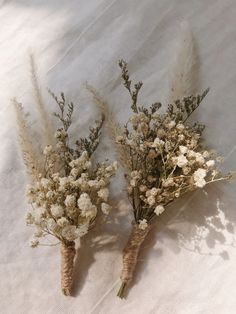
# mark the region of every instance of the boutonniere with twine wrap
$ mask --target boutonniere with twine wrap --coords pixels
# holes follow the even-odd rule
[[[221,160],[212,152],[205,148],[202,144],[202,134],[204,126],[197,123],[193,124],[187,122],[189,117],[197,108],[208,93],[208,89],[199,95],[185,97],[169,105],[165,113],[159,113],[161,103],[155,103],[148,109],[138,105],[138,94],[142,86],[141,82],[135,84],[133,89],[125,61],[121,60],[119,64],[122,71],[122,77],[125,87],[128,91],[132,100],[131,108],[133,112],[123,130],[123,134],[117,137],[117,143],[122,146],[127,156],[129,170],[126,174],[128,196],[133,208],[134,220],[131,233],[123,253],[123,268],[121,276],[121,286],[118,294],[119,298],[124,298],[126,285],[132,280],[140,248],[151,227],[158,217],[166,210],[167,206],[188,192],[204,187],[209,184],[219,181],[231,179],[232,173],[224,175],[217,168],[217,161]]]
[[[143,83],[139,82],[133,85],[129,75],[126,62],[122,60],[118,63],[122,72],[123,83],[131,98],[131,108],[133,113],[124,127],[117,126],[109,110],[108,105],[94,88],[87,86],[88,90],[92,93],[96,103],[103,113],[108,117],[107,121],[110,128],[110,134],[116,143],[116,148],[120,161],[124,168],[127,182],[127,193],[133,210],[133,221],[131,233],[123,253],[123,267],[121,275],[121,284],[118,294],[120,298],[124,297],[128,284],[132,281],[141,246],[154,223],[170,204],[187,193],[204,187],[215,182],[232,179],[232,174],[223,174],[219,171],[217,163],[222,161],[221,157],[204,147],[202,140],[204,126],[197,123],[190,123],[189,118],[202,102],[209,90],[208,88],[198,96],[190,92],[192,88],[195,62],[194,58],[192,37],[187,24],[183,24],[180,46],[177,56],[172,78],[171,91],[171,103],[164,112],[161,103],[154,103],[148,108],[139,105],[138,96]]]
[[[76,254],[75,245],[75,240],[87,234],[95,224],[99,211],[105,215],[109,214],[111,207],[108,202],[109,192],[108,188],[111,177],[115,174],[117,167],[115,162],[111,164],[94,162],[92,156],[98,145],[104,119],[97,121],[95,126],[91,128],[88,138],[81,138],[72,146],[70,140],[69,129],[71,125],[74,108],[73,103],[67,104],[63,93],[58,97],[51,92],[50,93],[58,106],[59,111],[53,114],[59,121],[61,125],[58,129],[54,131],[49,117],[46,112],[42,99],[32,58],[32,74],[38,109],[43,129],[42,135],[44,147],[41,152],[36,150],[35,140],[32,136],[21,104],[14,100],[19,133],[20,143],[26,167],[31,178],[31,182],[27,190],[27,198],[32,207],[26,218],[27,225],[34,227],[35,231],[31,246],[45,245],[46,237],[51,236],[59,240],[61,252],[61,290],[66,295],[71,295],[72,289],[74,259]]]

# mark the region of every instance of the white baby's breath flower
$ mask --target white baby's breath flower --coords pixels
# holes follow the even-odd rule
[[[57,224],[61,227],[67,226],[69,223],[70,222],[66,219],[68,218],[62,217],[57,220]]]
[[[167,178],[167,179],[163,181],[163,186],[166,187],[173,186],[174,184],[174,179],[172,178]]]
[[[40,224],[45,213],[45,209],[41,208],[36,208],[32,213],[32,214],[34,221],[35,224]]]
[[[183,155],[186,154],[188,152],[188,148],[185,146],[181,145],[180,144],[179,149],[182,155],[183,153]]]
[[[90,187],[95,187],[95,188],[99,186],[99,184],[98,180],[90,180],[89,179],[88,184]]]
[[[101,205],[101,209],[104,214],[107,215],[110,213],[111,207],[110,205],[106,203],[102,203]]]
[[[43,188],[47,189],[50,185],[50,180],[46,178],[42,178],[41,180],[41,184]]]
[[[206,185],[206,183],[205,179],[200,179],[196,181],[195,184],[197,187],[202,188]]]
[[[192,150],[188,150],[187,155],[188,158],[195,158],[196,156],[196,152],[195,152]]]
[[[89,196],[87,193],[82,193],[79,198],[77,202],[78,206],[81,211],[81,216],[88,218],[93,218],[95,217],[97,213],[97,209],[95,205],[93,205]]]
[[[74,207],[76,204],[76,197],[73,195],[67,195],[65,200],[64,202],[67,208],[68,207]]]
[[[153,197],[152,195],[147,198],[147,203],[151,206],[153,206],[154,205],[156,201],[154,195]]]
[[[154,211],[154,212],[158,217],[165,209],[163,205],[160,205],[156,206],[156,207]]]
[[[77,177],[77,176],[79,173],[79,169],[75,168],[72,168],[70,174],[71,176],[76,177]]]
[[[104,188],[100,190],[97,192],[99,198],[100,198],[104,201],[106,202],[108,200],[109,194],[109,190],[106,188]]]
[[[63,207],[62,206],[57,204],[53,204],[50,209],[53,216],[57,218],[61,217],[63,215],[64,211]]]
[[[184,175],[188,175],[190,173],[191,169],[190,167],[183,167],[182,170]]]
[[[206,166],[209,168],[213,168],[215,165],[215,160],[210,160],[206,162]]]
[[[217,176],[219,173],[218,171],[214,169],[211,174],[212,174],[213,177]]]
[[[175,192],[174,196],[175,194],[175,198],[179,198],[180,194],[180,191],[176,191],[178,192]]]
[[[130,176],[134,179],[136,180],[141,179],[141,175],[139,171],[135,170],[131,172]]]
[[[141,192],[146,192],[147,190],[147,186],[143,185],[141,185],[140,184],[139,189]]]
[[[209,158],[210,154],[208,151],[204,151],[202,154],[204,158]]]
[[[59,182],[60,186],[59,189],[60,191],[64,191],[68,185],[69,183],[68,177],[61,177],[60,179],[59,177]]]
[[[48,191],[46,194],[46,198],[51,199],[53,198],[54,194],[54,192],[52,191]]]
[[[187,165],[188,161],[186,157],[184,155],[180,155],[177,157],[173,157],[172,159],[173,163],[177,165],[178,167],[182,168]]]
[[[180,131],[182,131],[186,128],[185,127],[182,123],[178,123],[180,124],[177,124],[176,129]]]
[[[165,143],[165,142],[161,140],[161,139],[157,137],[154,141],[152,145],[151,146],[155,148],[157,148],[164,145]]]
[[[167,126],[168,129],[171,129],[175,127],[176,123],[176,122],[172,120],[172,121],[169,122]]]
[[[195,155],[196,161],[198,164],[203,165],[205,161],[205,160],[201,153],[196,153]]]
[[[144,230],[148,227],[147,220],[145,219],[141,219],[143,220],[139,220],[139,227],[138,225],[139,229]]]
[[[197,146],[198,142],[196,139],[192,138],[190,141],[190,146],[191,148],[195,148]]]
[[[200,168],[196,170],[193,175],[193,179],[196,186],[200,188],[204,187],[206,184],[205,178],[207,174],[207,171],[205,169],[201,168]]]
[[[130,181],[130,185],[131,187],[135,187],[137,185],[137,181],[135,179],[131,179]]]
[[[68,225],[64,227],[63,228],[61,232],[62,236],[62,237],[69,241],[74,241],[77,237],[78,239],[78,235],[76,226],[72,225]]]
[[[53,173],[52,176],[53,181],[58,181],[60,176],[61,175],[57,172],[58,173]]]
[[[180,141],[184,141],[185,137],[183,134],[179,134],[178,137],[179,142]]]
[[[51,145],[47,145],[44,149],[43,154],[46,155],[50,155],[51,154],[53,150]]]

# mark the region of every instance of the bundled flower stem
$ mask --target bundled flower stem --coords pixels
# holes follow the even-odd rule
[[[32,247],[45,244],[39,240],[52,236],[58,240],[61,245],[61,284],[62,292],[66,295],[71,295],[72,290],[74,259],[76,254],[75,245],[75,240],[87,234],[91,228],[95,225],[99,211],[105,215],[109,214],[111,207],[108,202],[109,194],[108,186],[111,178],[116,173],[116,161],[112,164],[102,163],[95,163],[92,157],[98,145],[104,118],[102,117],[100,121],[96,121],[95,127],[90,127],[90,133],[88,138],[80,138],[73,148],[69,140],[69,129],[71,125],[74,108],[73,103],[67,104],[63,93],[58,97],[49,91],[51,95],[57,104],[59,109],[54,115],[61,122],[61,127],[55,131],[53,143],[46,145],[42,152],[37,152],[35,142],[29,130],[22,106],[14,100],[19,130],[20,142],[26,167],[31,177],[31,183],[27,189],[27,198],[33,209],[28,212],[26,219],[27,225],[31,225],[35,227],[34,239],[30,242]],[[43,107],[42,97],[40,97],[40,108],[45,117],[46,112]],[[48,139],[50,138],[49,131],[44,129]],[[43,126],[48,128],[48,123]]]
[[[160,113],[161,103],[153,103],[149,109],[138,105],[138,95],[142,86],[141,82],[132,85],[127,68],[127,63],[122,60],[118,63],[122,71],[123,82],[131,97],[131,107],[133,114],[129,119],[123,130],[123,134],[116,138],[116,143],[123,148],[129,156],[130,168],[125,175],[127,182],[127,193],[133,208],[134,220],[131,233],[123,254],[123,268],[121,276],[121,286],[117,296],[123,298],[128,284],[132,280],[139,252],[142,244],[150,229],[152,224],[156,219],[166,208],[171,203],[186,193],[206,186],[211,183],[232,178],[231,174],[223,175],[217,168],[217,163],[220,159],[216,154],[204,148],[201,141],[204,126],[197,123],[192,125],[187,121],[191,115],[198,107],[207,94],[208,89],[198,96],[187,96],[169,105],[165,113]]]

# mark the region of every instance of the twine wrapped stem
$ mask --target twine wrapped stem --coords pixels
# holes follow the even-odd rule
[[[72,291],[73,276],[74,262],[74,258],[76,253],[75,246],[75,242],[71,242],[67,244],[61,242],[61,288],[64,295],[69,296],[71,295]]]
[[[140,229],[135,223],[131,232],[129,239],[123,252],[123,267],[121,275],[121,279],[122,283],[118,292],[117,296],[121,298],[123,298],[125,293],[125,290],[128,284],[133,278],[133,276],[137,262],[137,260],[139,253],[141,245],[146,237],[150,229],[150,225],[144,230]]]

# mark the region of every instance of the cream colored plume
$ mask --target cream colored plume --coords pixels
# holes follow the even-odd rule
[[[115,147],[118,159],[123,168],[127,170],[130,168],[129,157],[125,149],[125,147],[117,143],[117,137],[121,135],[121,131],[119,126],[116,122],[111,112],[110,112],[108,103],[103,99],[97,90],[86,82],[85,86],[88,91],[92,94],[94,102],[105,118],[105,126],[112,141],[116,144]]]
[[[40,166],[39,161],[40,157],[37,153],[35,148],[33,145],[31,138],[32,138],[30,130],[28,126],[26,116],[23,110],[23,108],[21,104],[15,99],[14,98],[13,103],[16,115],[16,119],[17,123],[19,139],[20,147],[21,148],[24,161],[26,167],[29,174],[33,180],[37,178],[38,178],[40,171]]]
[[[185,96],[189,96],[195,93],[195,89],[197,88],[197,55],[195,50],[193,36],[189,24],[185,21],[181,23],[181,30],[180,37],[177,44],[176,54],[173,62],[172,71],[170,75],[170,85],[169,102],[172,103],[176,100],[183,98]]]
[[[30,58],[31,77],[34,93],[35,98],[37,106],[37,109],[39,113],[41,122],[42,132],[43,146],[49,145],[53,145],[55,142],[54,138],[54,134],[52,126],[52,122],[46,109],[45,106],[39,84],[36,67],[33,55],[31,53]]]

